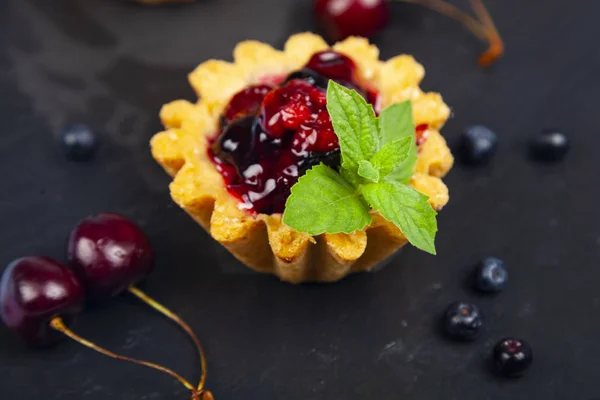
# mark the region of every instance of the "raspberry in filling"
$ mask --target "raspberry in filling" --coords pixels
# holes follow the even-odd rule
[[[268,214],[282,213],[291,188],[302,175],[313,166],[322,163],[336,169],[340,166],[339,144],[326,108],[326,89],[329,78],[360,93],[372,104],[376,104],[377,92],[368,88],[356,78],[356,64],[348,57],[333,51],[324,51],[314,55],[304,68],[287,76],[279,87],[266,84],[251,86],[234,95],[221,117],[221,133],[214,139],[208,154],[223,177],[229,192],[240,200],[240,207],[253,212]]]

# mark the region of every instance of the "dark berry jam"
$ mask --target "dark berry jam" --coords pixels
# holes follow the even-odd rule
[[[236,94],[227,106],[221,119],[221,133],[214,140],[209,150],[209,155],[222,175],[229,191],[240,200],[240,207],[253,212],[268,214],[282,213],[291,188],[302,175],[313,166],[322,163],[337,169],[340,164],[340,154],[338,140],[334,132],[326,107],[326,87],[330,79],[357,91],[372,104],[376,104],[377,94],[357,79],[355,63],[348,57],[332,51],[324,51],[314,55],[303,69],[292,73],[280,80],[281,85],[263,84],[249,87]]]

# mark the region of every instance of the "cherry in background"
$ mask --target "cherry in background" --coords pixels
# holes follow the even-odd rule
[[[84,219],[74,228],[69,237],[68,244],[68,258],[69,264],[85,286],[88,298],[93,301],[100,301],[108,299],[121,293],[144,278],[151,272],[153,265],[153,253],[149,242],[146,236],[138,226],[126,217],[115,213],[105,213]]]
[[[6,326],[30,345],[39,346],[52,344],[66,336],[85,346],[109,357],[130,362],[160,371],[174,377],[191,392],[191,400],[214,400],[211,392],[204,389],[206,378],[206,362],[204,352],[197,337],[191,328],[179,317],[134,286],[151,272],[153,264],[153,254],[147,237],[137,225],[122,215],[111,213],[106,213],[86,218],[76,226],[69,237],[68,252],[71,269],[61,263],[45,257],[27,257],[16,260],[7,267],[0,280],[0,317]],[[173,371],[156,364],[119,355],[88,341],[70,329],[74,317],[82,311],[84,306],[84,289],[90,298],[97,302],[107,300],[126,291],[133,295],[174,322],[188,334],[200,356],[202,372],[198,385],[193,385]]]
[[[178,380],[192,392],[192,400],[212,400],[212,394],[204,389],[206,374],[206,364],[204,352],[198,338],[186,322],[134,286],[151,273],[154,262],[153,252],[148,238],[139,226],[125,216],[115,213],[103,213],[85,218],[76,225],[69,236],[67,247],[67,254],[69,265],[85,286],[88,298],[95,302],[103,302],[124,292],[128,292],[176,323],[179,327],[185,331],[193,342],[200,356],[202,367],[201,381],[196,388],[180,376],[170,370],[155,364],[123,357],[93,345],[89,347],[111,357],[132,362],[165,372]],[[82,338],[57,325],[65,333],[82,344]]]
[[[389,8],[387,0],[316,0],[314,4],[314,14],[331,40],[337,41],[353,35],[359,36],[370,37],[385,26],[389,18]]]
[[[447,0],[314,0],[313,14],[319,22],[330,40],[338,41],[350,36],[358,36],[371,37],[386,26],[389,16],[389,2],[417,4],[456,20],[475,35],[480,40],[487,43],[489,47],[479,58],[479,65],[483,67],[491,65],[501,57],[504,51],[504,44],[489,13],[481,0],[472,0],[471,4],[475,17],[464,12]]]
[[[53,344],[65,336],[50,327],[50,322],[56,317],[62,318],[66,325],[70,325],[76,316],[83,310],[84,300],[84,290],[74,273],[61,263],[46,257],[25,257],[12,262],[5,271],[0,282],[0,316],[8,328],[29,344],[35,346],[44,346]]]

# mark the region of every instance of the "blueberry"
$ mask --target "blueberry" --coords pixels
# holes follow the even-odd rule
[[[214,142],[212,146],[213,153],[223,160],[233,165],[241,171],[243,167],[254,161],[255,151],[256,146],[259,139],[257,124],[259,124],[259,119],[253,116],[247,116],[238,119],[227,125],[217,141]]]
[[[337,169],[341,163],[341,154],[339,150],[336,150],[323,153],[310,153],[303,164],[300,167],[300,174],[302,175],[309,169],[316,165],[322,163],[334,169]]]
[[[533,354],[531,346],[525,341],[521,339],[508,337],[501,340],[496,344],[493,350],[493,360],[497,373],[504,376],[511,377],[517,377],[523,374],[530,366],[533,360]]]
[[[483,292],[498,292],[503,289],[508,279],[508,273],[502,260],[493,257],[489,257],[480,261],[477,265],[475,271],[474,282],[475,288]]]
[[[455,302],[448,307],[444,315],[444,331],[449,337],[458,340],[473,340],[478,337],[483,327],[484,323],[483,315],[476,305],[464,302]]]
[[[541,132],[532,138],[529,144],[531,156],[535,159],[541,161],[558,161],[564,158],[570,149],[570,145],[568,137],[565,134],[555,130],[546,129]]]
[[[292,73],[286,78],[285,83],[295,79],[305,80],[307,82],[312,85],[323,89],[327,89],[329,79],[326,78],[317,72],[308,68],[304,68],[300,70]]]
[[[89,161],[94,155],[98,146],[98,139],[91,129],[87,125],[81,124],[77,124],[71,126],[64,130],[61,139],[61,146],[66,157],[71,160],[78,161]]]
[[[497,138],[495,133],[485,126],[475,125],[467,128],[461,137],[460,146],[459,150],[461,158],[464,163],[475,165],[487,162],[496,151],[497,143]]]

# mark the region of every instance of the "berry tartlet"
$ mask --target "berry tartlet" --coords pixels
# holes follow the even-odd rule
[[[340,148],[326,106],[326,91],[329,80],[356,91],[369,102],[377,114],[388,105],[410,100],[416,133],[417,158],[409,185],[426,196],[432,208],[439,211],[449,200],[448,190],[441,179],[451,168],[454,159],[439,131],[451,112],[438,93],[425,93],[418,87],[425,71],[411,56],[401,55],[386,61],[379,61],[379,50],[364,38],[351,37],[330,47],[321,37],[308,33],[290,36],[282,52],[257,41],[247,41],[236,45],[233,63],[216,60],[205,61],[188,76],[199,98],[195,104],[181,99],[165,105],[159,114],[166,130],[154,136],[151,142],[153,156],[173,179],[170,187],[173,200],[245,265],[259,272],[275,274],[282,280],[295,283],[310,281],[336,281],[353,272],[368,271],[406,244],[407,240],[398,227],[372,210],[372,221],[366,228],[350,233],[325,233],[315,236],[292,229],[282,222],[282,214],[291,188],[308,169],[321,163],[335,170],[340,167]]]

